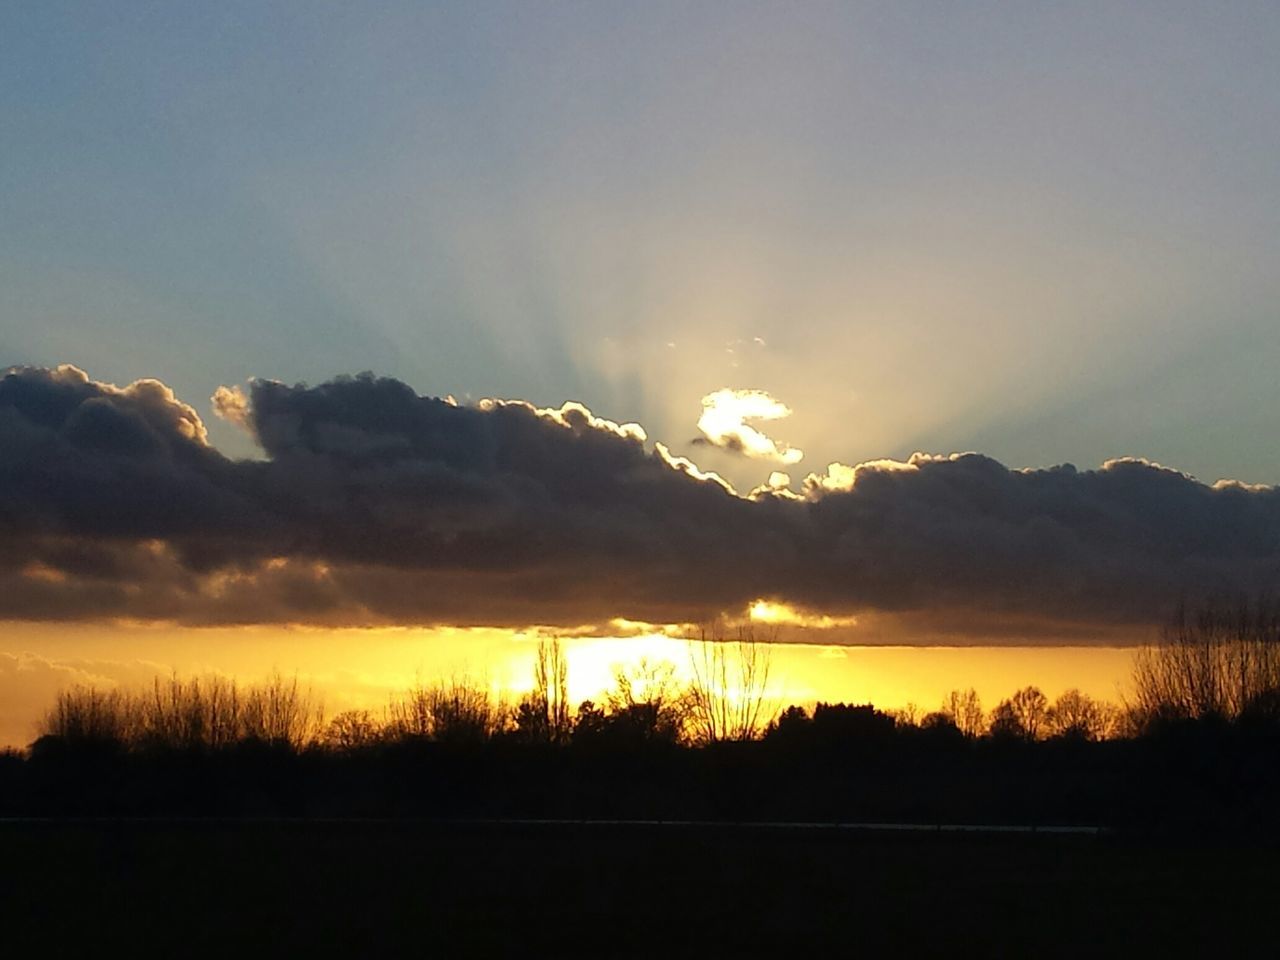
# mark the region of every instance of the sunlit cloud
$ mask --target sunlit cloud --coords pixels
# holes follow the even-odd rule
[[[655,442],[655,452],[663,462],[675,470],[697,481],[716,484],[735,497],[738,493],[730,482],[713,471],[703,471],[698,465],[688,458],[672,454],[667,446],[660,442]]]
[[[852,627],[858,625],[858,618],[854,616],[831,616],[806,612],[787,603],[762,599],[757,599],[748,607],[748,618],[751,622],[769,625],[802,627],[807,629],[824,630]]]
[[[617,617],[612,619],[608,624],[612,631],[624,636],[645,636],[686,637],[691,635],[693,631],[692,625],[686,624],[657,624]]]
[[[778,499],[797,500],[805,499],[802,495],[792,490],[790,486],[792,481],[790,474],[780,471],[772,471],[764,484],[754,487],[748,495],[748,499],[757,500],[773,497]]]
[[[648,439],[644,429],[635,422],[620,423],[597,416],[582,403],[570,401],[557,408],[538,408],[524,401],[514,400],[482,399],[477,404],[478,409],[488,411],[506,407],[519,407],[530,411],[542,418],[570,430],[593,430],[609,432],[623,439],[644,443]],[[452,396],[444,398],[444,402],[455,407],[459,405]]]
[[[703,435],[699,441],[753,458],[793,464],[804,458],[802,450],[774,440],[752,425],[748,421],[773,421],[791,416],[791,409],[764,390],[724,388],[702,397],[703,411],[696,425]]]
[[[219,385],[211,398],[212,409],[218,417],[246,431],[251,433],[249,398],[239,385]]]
[[[901,471],[906,472],[916,471],[920,463],[933,461],[939,458],[917,452],[906,462],[889,459],[882,459],[866,461],[856,465],[849,465],[837,462],[830,463],[824,474],[811,473],[804,480],[804,490],[811,496],[819,496],[824,493],[848,493],[856,487],[860,477],[880,473]]]

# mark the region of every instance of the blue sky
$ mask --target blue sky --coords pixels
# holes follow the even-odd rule
[[[0,7],[0,364],[74,362],[102,380],[160,377],[207,415],[212,390],[253,376],[310,382],[365,369],[402,378],[424,393],[582,401],[604,417],[630,421],[744,483],[758,482],[772,467],[691,446],[702,396],[723,387],[765,389],[795,411],[770,431],[807,454],[797,473],[877,457],[977,449],[1015,467],[1143,455],[1200,476],[1280,483],[1279,411],[1280,303],[1280,11],[1272,4],[267,4],[36,4]],[[229,424],[210,424],[220,446],[247,450]]]

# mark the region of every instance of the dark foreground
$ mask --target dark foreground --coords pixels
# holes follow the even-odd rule
[[[1199,843],[1194,838],[1147,840],[1110,836],[893,834],[728,826],[468,825],[409,822],[151,822],[12,822],[0,825],[0,905],[5,956],[106,955],[118,946],[129,956],[235,955],[288,957],[309,955],[532,956],[866,956],[892,950],[897,956],[1275,956],[1276,848],[1242,841]]]

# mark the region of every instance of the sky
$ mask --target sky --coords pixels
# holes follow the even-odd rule
[[[0,12],[0,366],[28,368],[0,397],[0,527],[6,651],[43,656],[37,623],[167,623],[170,649],[204,649],[213,626],[560,628],[598,636],[624,634],[615,619],[667,626],[786,603],[789,638],[840,644],[1123,647],[1141,641],[1186,593],[1267,589],[1277,573],[1280,304],[1280,11],[1266,3],[428,4],[17,2]]]

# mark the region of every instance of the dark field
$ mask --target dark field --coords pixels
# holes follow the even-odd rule
[[[254,955],[597,956],[864,956],[892,950],[897,956],[1274,956],[1279,935],[1275,910],[1277,850],[1269,846],[1137,840],[1111,836],[900,834],[713,826],[468,825],[394,822],[12,823],[0,825],[4,955],[54,957],[123,948],[128,956]]]

